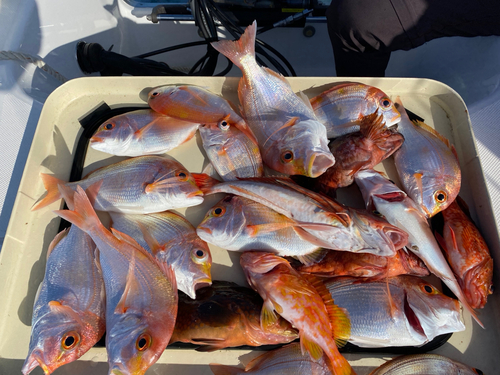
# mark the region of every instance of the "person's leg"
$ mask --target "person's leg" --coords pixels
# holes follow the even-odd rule
[[[337,76],[384,76],[391,52],[397,50],[409,50],[433,39],[446,36],[462,36],[466,37],[500,35],[500,0],[438,0],[333,0],[327,12],[328,30],[334,52]]]
[[[334,53],[337,76],[362,76],[383,77],[392,51],[391,45],[397,44],[400,49],[411,49],[411,42],[406,35],[390,0],[333,0],[326,13],[329,34]]]

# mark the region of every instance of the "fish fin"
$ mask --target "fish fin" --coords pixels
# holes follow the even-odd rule
[[[163,248],[152,234],[146,227],[143,223],[139,222],[137,224],[142,234],[144,239],[153,255],[156,256],[158,252],[162,250]]]
[[[61,198],[61,194],[58,188],[58,185],[63,185],[67,183],[59,179],[54,176],[43,173],[39,173],[41,178],[44,186],[47,191],[47,195],[32,206],[31,211],[34,211],[45,207],[53,203]]]
[[[330,198],[302,187],[294,182],[290,179],[284,178],[276,178],[275,180],[280,184],[284,185],[297,191],[305,195],[314,200],[324,209],[330,211],[330,210],[337,211],[343,211],[345,210],[343,206]],[[341,212],[329,212],[328,214],[334,219],[340,221],[344,226],[349,226],[351,221],[348,214]]]
[[[147,137],[147,133],[156,126],[158,125],[157,123],[160,118],[161,120],[161,117],[159,117],[152,121],[151,121],[145,126],[135,131],[134,134],[138,140],[139,139],[146,137]]]
[[[205,101],[201,95],[200,95],[188,85],[181,85],[183,86],[178,86],[178,90],[181,90],[186,92],[193,96],[193,97],[197,99],[205,105],[205,106],[210,107],[210,105],[206,100]]]
[[[60,184],[59,186],[58,184],[58,189],[67,206],[70,210],[74,210],[74,197],[75,191],[66,185]]]
[[[318,263],[323,259],[330,250],[320,248],[308,254],[303,255],[299,256],[295,256],[296,259],[300,261],[303,265],[308,266]]]
[[[237,375],[245,372],[244,369],[236,367],[219,364],[213,363],[209,363],[209,366],[214,375]]]
[[[166,178],[164,174],[163,176],[158,177],[156,180],[151,183],[146,185],[145,190],[145,194],[149,194],[155,191],[156,189],[170,186],[178,181],[179,180],[175,177]]]
[[[301,89],[298,94],[297,94],[306,105],[313,113],[314,111],[312,107],[310,99],[307,96]]]
[[[418,127],[432,134],[444,143],[449,149],[453,151],[452,148],[453,147],[448,139],[446,138],[438,132],[433,128],[423,122],[418,120],[415,120],[411,122]],[[456,154],[456,149],[455,151],[455,156]]]
[[[258,147],[258,141],[256,137],[253,132],[247,124],[245,120],[241,120],[235,123],[235,127],[237,128],[249,138],[252,142],[253,143]]]
[[[127,243],[135,248],[139,249],[143,249],[142,248],[139,244],[134,238],[127,234],[117,230],[118,229],[112,228],[111,227],[111,231],[114,236],[118,239],[122,241]]]
[[[351,326],[349,317],[347,311],[334,304],[331,294],[321,279],[313,275],[305,274],[303,276],[306,280],[314,289],[319,294],[323,301],[327,310],[332,330],[333,338],[338,346],[341,347],[345,345],[350,337],[351,331]]]
[[[273,133],[269,135],[263,144],[263,146],[268,142],[271,137],[281,130],[292,126],[296,124],[299,120],[300,121],[299,117],[291,117],[280,127],[273,132]]]
[[[74,309],[67,305],[62,304],[60,301],[53,300],[48,302],[48,307],[49,307],[51,311],[66,315],[68,317],[77,321],[78,322],[82,322],[81,318],[79,315]]]
[[[224,40],[211,43],[212,47],[222,54],[228,58],[238,67],[243,70],[243,66],[241,61],[244,57],[249,55],[255,58],[255,44],[257,24],[255,20],[250,26],[249,25],[239,39],[235,41]]]
[[[60,241],[66,237],[68,233],[70,228],[66,228],[57,234],[56,235],[49,245],[47,253],[46,259],[48,259],[50,255],[53,250],[60,242]]]
[[[388,273],[388,269],[386,269],[386,275],[385,277],[386,281],[386,285],[388,301],[391,319],[395,322],[396,316],[396,312],[398,309],[396,304],[392,296],[390,289]]]
[[[423,187],[422,180],[423,174],[418,172],[417,172],[413,174],[413,178],[414,177],[416,182],[416,186],[419,192],[419,196],[423,196]],[[420,205],[420,202],[414,202],[418,205]]]
[[[58,210],[52,211],[56,214],[66,220],[74,224],[85,232],[89,231],[94,227],[98,227],[102,226],[102,224],[91,204],[86,194],[83,189],[79,185],[74,196],[74,202],[75,210]]]
[[[125,287],[122,295],[114,310],[114,314],[122,314],[126,313],[130,306],[130,300],[131,298],[140,294],[141,290],[140,286],[135,274],[135,263],[136,259],[134,253],[132,259],[130,260],[128,272],[127,274]]]
[[[249,233],[248,233],[250,237],[254,237],[260,234],[272,232],[287,228],[289,228],[297,224],[294,224],[296,223],[289,221],[291,222],[277,223],[271,223],[251,225],[247,225],[246,228],[248,229]]]
[[[191,173],[194,179],[196,184],[204,194],[210,194],[210,191],[213,186],[215,186],[220,183],[220,181],[206,174],[202,173]]]
[[[278,317],[275,312],[275,305],[272,301],[268,300],[266,301],[265,301],[262,307],[260,318],[261,326],[262,330],[267,332],[268,328],[269,327],[275,325],[278,320]]]
[[[293,227],[294,230],[297,235],[302,239],[310,243],[319,247],[329,248],[332,246],[328,242],[320,239],[316,237],[312,234],[308,232],[301,227]]]
[[[228,346],[223,344],[219,346],[217,345],[200,344],[202,345],[198,346],[195,350],[198,352],[212,352],[214,351],[223,349],[227,347]],[[196,343],[194,344],[198,345],[198,343]]]
[[[360,122],[360,131],[363,135],[365,137],[371,140],[375,140],[379,138],[381,134],[385,129],[385,123],[383,120],[383,115],[379,115],[378,110],[373,113],[369,115],[362,118]]]
[[[303,334],[300,334],[300,342],[302,354],[305,355],[305,352],[308,352],[310,356],[313,360],[318,361],[323,355],[323,351],[322,349],[319,345],[308,338]]]

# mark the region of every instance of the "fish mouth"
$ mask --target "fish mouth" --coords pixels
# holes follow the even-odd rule
[[[196,228],[197,233],[198,231],[202,231],[200,232],[205,233],[209,235],[212,235],[213,233],[211,229],[207,227],[199,226]]]
[[[90,143],[91,145],[94,144],[101,143],[103,142],[103,138],[93,135],[90,139]]]
[[[324,173],[327,169],[334,165],[335,161],[334,157],[331,153],[329,154],[322,152],[315,152],[310,156],[308,165],[307,170],[307,176],[314,178],[318,177]]]
[[[48,367],[43,360],[43,353],[38,349],[36,349],[36,350],[32,352],[26,360],[21,370],[21,372],[25,375],[29,374],[32,371],[38,366],[40,366],[46,375],[51,374],[52,371]]]
[[[203,192],[200,190],[198,190],[187,194],[186,196],[187,198],[191,198],[199,196],[203,196]]]

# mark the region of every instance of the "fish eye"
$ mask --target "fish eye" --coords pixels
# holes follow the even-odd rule
[[[225,130],[229,129],[229,123],[225,120],[224,120],[219,123],[219,127],[221,130]]]
[[[146,333],[142,333],[137,339],[136,342],[136,346],[137,350],[142,351],[144,351],[150,347],[152,342],[152,339],[150,335]]]
[[[484,374],[480,369],[474,368],[473,371],[479,375],[484,375]]]
[[[213,209],[213,216],[219,217],[223,215],[224,215],[225,211],[226,211],[224,207],[217,207]]]
[[[288,163],[292,161],[293,161],[294,157],[293,152],[288,150],[281,153],[281,161],[284,163]]]
[[[440,191],[436,191],[434,195],[434,199],[439,203],[443,203],[447,201],[447,195],[445,191],[439,190]]]
[[[380,103],[384,108],[388,108],[392,104],[390,100],[391,99],[386,98],[382,98],[384,99],[381,99]]]
[[[374,215],[382,217],[383,215],[378,211],[377,210],[373,210],[372,212]]]
[[[422,290],[428,294],[436,294],[437,292],[434,287],[428,284],[425,284],[422,288]]]
[[[206,260],[207,256],[207,253],[202,249],[196,249],[192,251],[193,260],[197,262],[198,262]]]
[[[78,343],[80,340],[80,336],[77,332],[73,331],[72,331],[65,334],[62,339],[61,344],[64,349],[67,350],[73,349]]]
[[[112,130],[115,126],[113,123],[109,123],[105,125],[104,128],[104,129],[108,130]]]
[[[188,177],[186,173],[183,171],[178,171],[176,174],[176,175],[179,179],[181,181],[187,181]]]
[[[152,99],[153,98],[159,95],[159,92],[153,92],[151,95]]]
[[[489,289],[489,293],[492,294],[494,293],[495,289],[494,285],[490,285]]]

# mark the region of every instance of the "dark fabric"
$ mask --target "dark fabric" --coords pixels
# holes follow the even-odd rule
[[[366,76],[383,77],[392,52],[396,50],[408,50],[419,46],[430,40],[447,36],[462,36],[466,37],[500,35],[500,0],[333,0],[326,13],[329,33],[334,53],[337,76]]]

